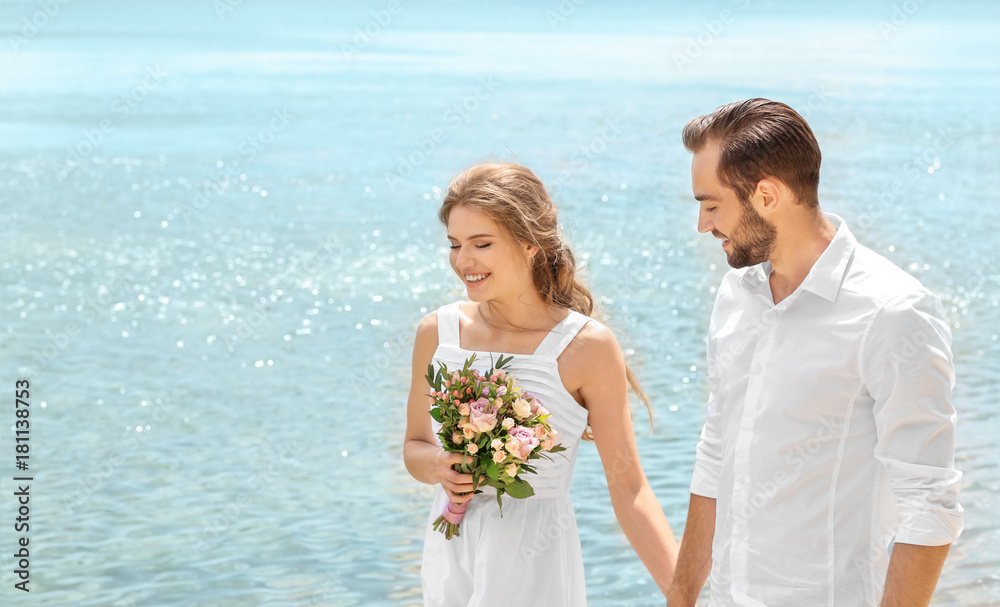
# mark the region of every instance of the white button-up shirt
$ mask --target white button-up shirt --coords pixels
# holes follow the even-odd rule
[[[838,216],[826,215],[840,229],[800,286],[776,306],[769,287],[769,262],[728,272],[717,293],[708,342],[709,401],[690,492],[717,500],[711,583],[711,606],[876,606],[883,592],[890,542],[942,546],[956,539],[964,526],[958,498],[961,473],[954,468],[955,411],[950,398],[954,382],[950,330],[939,300],[911,276],[858,242]]]

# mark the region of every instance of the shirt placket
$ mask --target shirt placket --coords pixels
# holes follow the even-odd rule
[[[754,421],[764,403],[764,390],[763,379],[766,366],[775,344],[775,325],[782,311],[777,308],[771,308],[760,315],[757,339],[750,363],[746,395],[735,443],[734,474],[732,497],[731,567],[733,590],[740,593],[749,593],[750,566],[750,520],[756,510],[751,508],[753,495],[752,491],[753,479],[750,462],[753,439]]]

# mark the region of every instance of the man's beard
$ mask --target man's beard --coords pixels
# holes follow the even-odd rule
[[[727,255],[730,266],[734,268],[741,268],[761,263],[768,260],[773,250],[776,237],[776,230],[748,204],[744,204],[744,213],[740,222],[728,237],[733,252]]]

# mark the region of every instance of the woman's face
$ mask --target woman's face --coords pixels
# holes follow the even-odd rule
[[[471,301],[505,300],[512,296],[516,297],[533,286],[529,265],[530,257],[537,251],[537,247],[527,247],[514,242],[506,232],[489,217],[464,205],[458,205],[451,210],[448,219],[448,238],[451,244],[450,261],[452,268],[463,282]]]

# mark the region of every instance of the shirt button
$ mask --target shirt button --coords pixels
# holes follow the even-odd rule
[[[766,315],[768,319],[774,320],[778,315],[778,312],[774,310],[770,310],[772,311],[768,311]]]
[[[742,475],[738,475],[735,479],[738,485],[744,485],[747,481],[746,477]]]
[[[762,373],[762,366],[759,364],[752,366],[751,373],[755,375]]]

